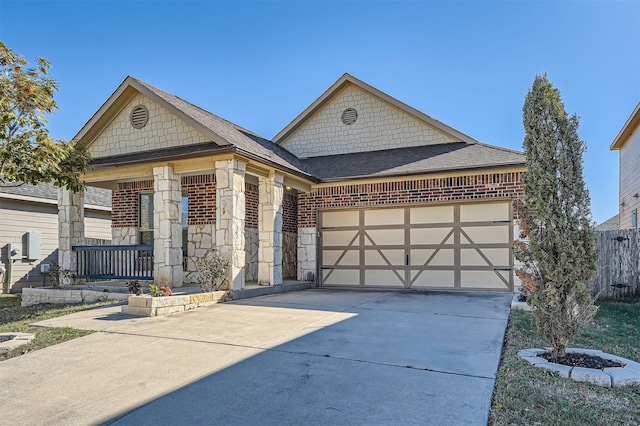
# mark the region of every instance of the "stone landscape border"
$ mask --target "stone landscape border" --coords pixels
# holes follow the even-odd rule
[[[138,296],[132,295],[128,295],[128,305],[122,306],[121,311],[123,314],[148,317],[165,315],[195,309],[199,307],[206,306],[232,299],[232,291],[216,291],[214,292],[201,293],[185,295],[153,297],[147,294]]]
[[[21,304],[22,307],[46,303],[57,304],[93,303],[98,301],[117,300],[127,300],[129,294],[110,290],[106,292],[104,288],[65,288],[57,289],[42,287],[44,288],[23,288]]]
[[[518,356],[531,364],[531,365],[558,373],[561,377],[570,378],[577,382],[585,382],[604,387],[617,387],[640,386],[640,363],[621,357],[606,353],[600,350],[596,350],[577,348],[568,348],[565,352],[584,354],[591,356],[597,356],[603,359],[623,363],[624,367],[613,367],[601,369],[595,369],[579,367],[572,367],[550,362],[539,356],[550,351],[549,349],[531,348],[518,351]]]

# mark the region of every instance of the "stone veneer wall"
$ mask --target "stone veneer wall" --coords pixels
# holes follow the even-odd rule
[[[283,279],[297,279],[297,248],[298,232],[289,232],[283,231],[283,266],[282,264]]]
[[[316,259],[317,243],[316,228],[317,220],[316,213],[318,209],[339,207],[346,208],[369,206],[380,206],[405,204],[419,204],[433,202],[467,201],[497,198],[508,198],[515,199],[523,197],[524,185],[522,178],[523,172],[508,172],[504,173],[493,173],[471,174],[453,177],[410,179],[402,181],[316,187],[310,193],[298,193],[298,280],[309,280],[316,275],[317,268]]]
[[[137,245],[139,241],[139,230],[137,226],[135,227],[128,227],[112,228],[112,245]]]
[[[198,276],[195,261],[200,258],[206,258],[212,251],[214,247],[215,235],[215,225],[211,224],[197,224],[188,226],[187,262],[186,266],[184,279],[185,283],[198,283]]]

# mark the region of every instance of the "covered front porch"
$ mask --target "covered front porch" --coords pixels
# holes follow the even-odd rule
[[[59,264],[78,277],[103,280],[140,280],[173,287],[197,285],[196,259],[209,257],[215,250],[230,261],[231,267],[227,289],[236,291],[265,286],[276,286],[297,277],[297,192],[292,185],[301,186],[299,182],[272,168],[267,168],[233,155],[202,158],[178,158],[170,162],[156,161],[144,164],[116,165],[102,158],[86,176],[87,185],[113,189],[112,216],[112,245],[90,246],[84,244],[84,194],[61,189],[59,196]]]

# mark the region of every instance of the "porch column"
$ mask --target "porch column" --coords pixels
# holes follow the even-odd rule
[[[159,285],[169,285],[174,288],[183,286],[182,247],[182,228],[180,218],[180,205],[181,201],[180,178],[174,171],[172,165],[153,167],[154,183],[154,281]]]
[[[69,270],[76,274],[77,270],[76,258],[73,254],[71,246],[80,245],[84,242],[84,192],[76,193],[64,188],[58,188],[58,229],[59,241],[58,264],[61,268]]]
[[[282,285],[282,230],[283,220],[282,216],[283,208],[283,176],[273,173],[268,177],[259,177],[259,198],[258,221],[259,242],[258,261],[258,285]]]
[[[215,162],[216,174],[216,246],[220,254],[231,261],[231,275],[227,290],[239,290],[244,288],[245,278],[244,270],[245,262],[245,238],[244,234],[245,222],[245,178],[246,162],[235,160],[224,160]]]

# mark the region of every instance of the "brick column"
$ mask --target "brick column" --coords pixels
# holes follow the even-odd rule
[[[282,284],[282,230],[283,220],[282,216],[283,208],[283,176],[276,174],[271,174],[268,178],[259,177],[259,198],[258,221],[259,242],[258,261],[258,285],[277,285]]]
[[[239,290],[244,287],[245,277],[244,269],[245,265],[245,240],[244,236],[245,220],[245,177],[246,163],[236,160],[224,160],[215,162],[216,174],[216,230],[215,234],[216,244],[220,254],[231,261],[231,277],[228,286],[228,290]]]
[[[71,246],[80,245],[84,242],[84,193],[76,193],[64,188],[59,188],[58,193],[58,228],[59,242],[58,263],[61,268],[70,270],[75,274],[77,270],[76,258],[73,254]]]
[[[181,195],[179,175],[174,173],[173,166],[153,167],[154,183],[154,281],[159,285],[169,285],[173,287],[179,287],[183,286],[182,249],[182,228],[180,218],[180,209]]]

